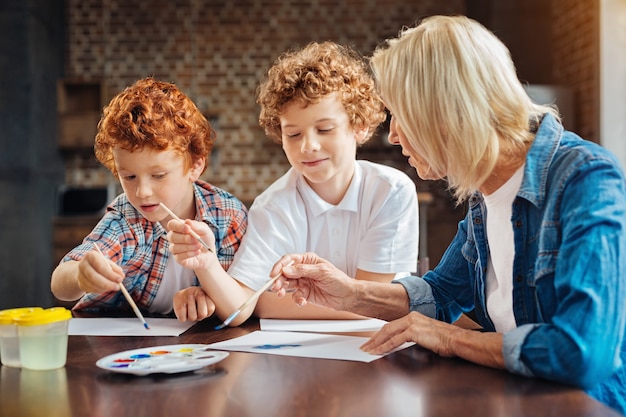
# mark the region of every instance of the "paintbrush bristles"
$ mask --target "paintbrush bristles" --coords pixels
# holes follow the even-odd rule
[[[140,320],[145,328],[149,330],[149,327],[142,314],[138,308],[136,304],[122,283],[120,283],[119,286],[122,293],[129,303],[135,314]]]

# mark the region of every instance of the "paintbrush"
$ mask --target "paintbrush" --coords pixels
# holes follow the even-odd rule
[[[134,301],[122,283],[120,281],[119,286],[121,291],[133,310],[138,319],[140,320],[145,328],[149,330],[150,329],[142,314]],[[93,245],[98,252],[104,257],[107,258],[100,249],[98,245],[94,241]]]
[[[266,282],[260,289],[251,296],[234,312],[221,324],[215,327],[215,330],[219,330],[229,325],[240,313],[260,296],[264,292],[273,285],[274,282],[282,275],[282,271]],[[284,268],[293,264],[295,262],[291,261],[282,267]]]
[[[202,239],[200,237],[195,231],[191,230],[190,233],[193,237],[199,241],[209,252],[213,252],[212,248]],[[182,219],[181,219],[163,203],[159,203],[162,208],[167,211],[170,216],[175,219],[182,222]]]

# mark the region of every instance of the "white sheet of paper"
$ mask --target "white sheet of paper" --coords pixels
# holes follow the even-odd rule
[[[317,333],[267,331],[256,331],[243,336],[209,345],[210,348],[221,350],[271,354],[278,355],[355,361],[370,362],[380,358],[386,355],[374,355],[361,351],[359,347],[369,339],[365,337],[334,335]],[[407,342],[401,349],[413,345]]]
[[[195,324],[195,322],[181,322],[174,318],[145,318],[150,329],[145,329],[139,319],[135,318],[103,318],[72,318],[69,323],[68,334],[73,335],[104,336],[178,336]]]
[[[292,331],[337,333],[348,332],[359,332],[378,331],[387,322],[383,320],[371,318],[371,319],[337,320],[294,320],[272,319],[260,319],[260,328],[264,331]]]

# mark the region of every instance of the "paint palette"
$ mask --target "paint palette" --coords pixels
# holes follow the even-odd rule
[[[228,356],[228,352],[212,350],[203,344],[180,344],[176,345],[159,346],[130,350],[103,357],[96,362],[97,366],[108,371],[140,375],[145,375],[157,373],[176,373],[193,371],[218,362]]]

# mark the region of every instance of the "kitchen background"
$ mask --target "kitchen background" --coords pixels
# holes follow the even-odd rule
[[[49,275],[59,259],[93,227],[106,200],[120,190],[115,180],[93,157],[92,144],[101,110],[113,95],[136,80],[149,75],[175,83],[192,98],[218,131],[218,139],[204,179],[235,194],[249,205],[260,192],[287,170],[288,164],[280,147],[267,139],[258,125],[254,91],[265,70],[281,52],[314,41],[332,40],[349,45],[368,56],[378,43],[429,14],[465,14],[478,20],[496,33],[510,48],[520,76],[539,101],[555,101],[563,110],[565,126],[598,143],[603,120],[599,111],[603,96],[601,56],[602,24],[607,2],[624,11],[624,0],[290,0],[2,0],[0,10],[0,309],[30,305],[48,306],[56,303],[49,291]],[[383,130],[358,152],[358,157],[389,164],[407,172],[415,181],[417,190],[433,198],[429,204],[423,204],[423,255],[426,250],[432,267],[439,260],[464,212],[464,206],[455,207],[443,182],[422,182],[396,147],[388,146]],[[624,137],[624,114],[619,138]]]

